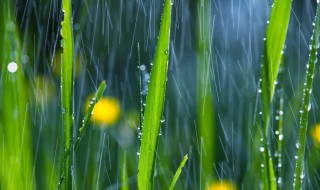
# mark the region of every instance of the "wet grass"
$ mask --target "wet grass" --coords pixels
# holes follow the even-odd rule
[[[276,0],[273,4],[269,21],[266,34],[266,38],[264,40],[264,50],[262,68],[261,86],[262,90],[263,110],[263,147],[262,151],[264,160],[264,189],[277,189],[276,178],[273,163],[272,155],[269,147],[270,141],[269,137],[270,125],[269,127],[270,119],[270,115],[274,93],[276,86],[277,82],[277,78],[283,54],[283,50],[290,18],[291,6],[292,0],[280,1]]]
[[[72,189],[72,168],[73,146],[73,129],[74,119],[73,117],[74,111],[72,107],[73,97],[73,72],[74,56],[73,37],[71,21],[72,8],[71,5],[71,0],[62,0],[62,9],[64,18],[61,24],[61,35],[63,39],[62,44],[63,51],[61,61],[62,61],[61,87],[61,92],[62,96],[61,100],[62,108],[62,118],[64,130],[65,138],[65,144],[64,151],[65,149],[64,167],[65,185],[65,189]]]
[[[165,98],[166,86],[167,74],[169,58],[169,45],[170,39],[171,17],[171,8],[172,4],[171,0],[166,0],[164,6],[161,23],[158,41],[152,68],[150,79],[148,86],[148,94],[147,94],[145,111],[143,116],[142,133],[139,157],[138,176],[138,189],[144,190],[145,189],[152,189],[153,185],[154,170],[158,139],[162,117]]]
[[[74,2],[63,0],[61,5],[54,1],[43,1],[41,5],[23,5],[6,0],[0,0],[0,79],[0,189],[137,189],[197,189],[214,190],[218,188],[231,190],[240,189],[291,189],[293,181],[295,189],[319,189],[319,184],[320,151],[319,125],[309,128],[319,120],[318,96],[317,55],[320,31],[319,7],[316,8],[315,23],[307,26],[314,31],[309,45],[307,41],[309,34],[300,28],[309,22],[299,21],[299,14],[291,0],[275,0],[273,6],[261,9],[261,2],[248,3],[250,19],[247,24],[242,14],[246,11],[240,1],[219,1],[199,0],[194,2],[165,0],[163,8],[158,1],[98,1]],[[304,50],[310,54],[306,67],[306,75],[300,75],[299,61],[289,59],[296,56],[289,48],[294,48],[302,58]],[[268,10],[270,17],[261,12],[260,22],[265,24],[260,36],[251,28],[262,27],[254,22],[255,10]],[[293,30],[303,36],[306,46],[290,41]],[[246,47],[246,39],[240,37],[244,30],[241,24],[250,26],[249,41],[251,47]],[[32,14],[36,14],[37,26],[28,23]],[[41,26],[42,18],[53,25]],[[136,42],[138,42],[138,56],[134,56]],[[232,56],[237,57],[238,63],[233,65]],[[246,54],[246,59],[240,60],[242,53]],[[238,26],[239,34],[232,34]],[[240,41],[243,46],[232,46]],[[314,18],[313,13],[308,14],[308,18]],[[294,22],[298,22],[299,28],[295,28]],[[225,12],[233,16],[224,17]],[[45,17],[48,10],[51,17]],[[238,12],[233,8],[239,6]],[[262,61],[261,69],[257,68]],[[144,63],[152,61],[150,65]]]
[[[305,176],[304,165],[305,153],[307,138],[306,139],[307,132],[308,120],[309,112],[311,108],[310,99],[312,93],[313,85],[313,81],[315,70],[316,65],[318,61],[317,52],[319,48],[320,22],[320,9],[318,4],[316,15],[314,30],[313,34],[311,38],[310,47],[311,47],[310,52],[309,61],[306,66],[307,72],[306,70],[306,75],[303,92],[302,106],[300,111],[301,115],[299,125],[299,137],[298,141],[296,145],[298,149],[297,155],[296,167],[294,179],[294,186],[295,190],[298,190],[302,188],[302,183]]]

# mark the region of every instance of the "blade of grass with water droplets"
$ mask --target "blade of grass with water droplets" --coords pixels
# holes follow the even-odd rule
[[[164,7],[157,46],[155,54],[154,63],[151,73],[150,80],[148,87],[148,92],[146,100],[146,106],[144,116],[142,131],[143,133],[141,138],[140,155],[138,170],[138,189],[143,190],[152,189],[154,168],[155,164],[156,150],[157,143],[160,126],[160,122],[163,110],[165,95],[166,85],[169,54],[170,31],[171,19],[171,0],[166,0],[164,6]]]
[[[262,87],[263,115],[263,140],[264,138],[263,146],[264,148],[263,155],[265,167],[264,178],[264,183],[265,189],[275,189],[277,188],[275,180],[275,176],[271,154],[268,145],[268,129],[270,117],[270,109],[278,74],[281,61],[282,53],[285,41],[290,17],[291,7],[292,0],[275,0],[273,6],[270,17],[270,20],[267,29],[265,42],[264,47],[263,61],[262,68],[262,81],[261,83]]]
[[[90,102],[89,107],[85,115],[83,121],[82,119],[82,124],[80,128],[79,129],[79,133],[74,144],[74,151],[77,151],[78,149],[79,144],[85,130],[88,125],[90,119],[92,115],[92,111],[94,108],[94,107],[99,101],[102,96],[104,91],[106,87],[106,82],[104,81],[103,80],[100,84],[98,89],[94,97]],[[63,173],[60,178],[60,179],[58,187],[59,190],[61,186],[64,181],[65,177],[65,173]],[[69,157],[69,152],[67,152],[65,156]]]
[[[306,142],[306,137],[308,121],[308,113],[310,109],[310,97],[312,92],[312,88],[315,69],[315,65],[317,61],[317,51],[319,46],[320,24],[320,9],[318,3],[317,10],[315,21],[315,25],[314,32],[311,39],[311,46],[309,60],[307,64],[307,74],[306,74],[304,90],[303,94],[302,107],[301,109],[302,113],[300,118],[299,129],[299,137],[297,146],[298,148],[296,165],[294,186],[295,190],[300,190],[302,187],[302,181],[305,176],[303,172]]]
[[[72,189],[72,178],[71,167],[72,165],[70,157],[72,157],[72,148],[73,122],[72,113],[73,115],[72,104],[72,96],[73,74],[73,44],[72,21],[72,13],[71,0],[62,0],[62,10],[64,15],[64,19],[61,24],[61,36],[63,37],[62,42],[63,53],[62,54],[62,73],[61,77],[62,111],[62,115],[65,137],[65,146],[64,165],[65,185],[65,189]]]
[[[178,179],[182,171],[182,169],[187,161],[188,159],[188,155],[189,154],[185,155],[182,161],[179,166],[179,167],[176,172],[172,181],[169,187],[169,190],[172,190]]]
[[[79,141],[80,141],[87,126],[89,122],[92,115],[92,112],[96,103],[98,103],[104,92],[106,88],[106,82],[104,81],[103,80],[100,84],[98,89],[95,95],[90,102],[89,107],[82,121],[82,124],[80,128],[79,129],[79,133],[74,145],[75,149],[76,151],[79,145]]]

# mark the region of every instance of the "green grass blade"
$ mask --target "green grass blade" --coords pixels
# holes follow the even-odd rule
[[[178,179],[181,173],[182,169],[187,161],[188,159],[188,155],[189,154],[185,155],[182,161],[179,166],[179,167],[176,172],[172,181],[169,187],[169,190],[172,190]]]
[[[282,51],[284,46],[289,22],[291,9],[291,5],[292,1],[290,0],[275,0],[273,6],[267,30],[265,42],[265,52],[263,60],[263,75],[264,75],[262,79],[263,89],[266,92],[263,92],[264,99],[270,102],[272,101],[273,96],[279,70],[282,55]]]
[[[302,187],[302,181],[305,175],[303,169],[304,171],[304,162],[306,142],[306,137],[308,121],[308,113],[310,109],[310,97],[312,92],[312,88],[315,69],[315,65],[317,61],[317,52],[319,45],[320,23],[320,17],[319,19],[320,9],[318,4],[315,22],[315,26],[313,35],[311,39],[311,45],[309,61],[307,65],[307,71],[303,95],[303,101],[301,110],[302,112],[300,119],[299,139],[297,145],[298,149],[297,156],[296,167],[294,180],[294,186],[295,190],[300,190]]]
[[[127,163],[128,163],[127,158],[127,152],[123,147],[121,150],[120,156],[121,162],[120,160],[121,166],[120,173],[121,190],[129,190],[128,168]]]
[[[82,124],[80,128],[79,129],[79,133],[74,144],[74,150],[77,151],[78,149],[79,144],[84,132],[87,127],[89,122],[92,115],[92,111],[94,108],[94,107],[99,101],[102,96],[104,91],[106,88],[106,82],[104,81],[103,80],[100,84],[98,89],[95,95],[90,102],[89,107],[85,115],[83,121],[82,119]],[[65,179],[65,173],[63,173],[61,177],[59,183],[58,188],[59,190],[61,186]],[[67,152],[65,156],[67,157],[69,156],[69,152]]]
[[[265,189],[276,189],[275,175],[273,165],[271,154],[268,145],[268,129],[270,117],[270,107],[273,97],[279,71],[284,44],[286,37],[289,22],[291,9],[292,0],[275,0],[273,6],[271,13],[266,35],[264,50],[262,69],[262,95],[264,116],[263,119],[263,129],[264,149],[263,154],[265,167],[264,176],[264,183]]]
[[[200,166],[200,189],[206,187],[209,182],[213,180],[213,164],[215,160],[215,152],[216,132],[214,106],[213,101],[212,82],[212,78],[210,66],[211,62],[211,38],[212,20],[211,7],[212,5],[210,0],[206,0],[202,1],[198,0],[197,7],[197,20],[198,24],[197,29],[197,38],[198,44],[197,48],[198,74],[198,112],[197,120],[199,135],[199,140],[198,144],[200,145],[200,160],[199,158]]]
[[[72,17],[71,0],[62,0],[62,8],[64,15],[64,19],[61,24],[62,25],[61,32],[62,38],[63,36],[62,43],[63,50],[62,59],[62,73],[61,77],[62,109],[62,113],[63,123],[65,134],[65,168],[64,175],[65,173],[65,189],[72,189],[71,163],[71,159],[70,159],[72,151],[73,118],[72,117],[73,112],[72,109],[72,96],[73,74],[73,44],[72,21]]]
[[[16,10],[14,1],[5,0],[1,1],[0,10],[0,63],[0,133],[0,183],[1,189],[34,189],[33,162],[33,153],[31,143],[31,133],[30,106],[27,94],[27,82],[24,67],[29,67],[21,62],[22,48],[19,33],[19,28],[16,22],[15,13]]]
[[[88,125],[89,122],[92,115],[92,112],[96,103],[98,103],[104,92],[106,88],[106,82],[104,81],[103,80],[100,84],[98,89],[95,95],[90,102],[89,107],[82,121],[81,127],[79,128],[79,132],[78,137],[77,137],[74,145],[75,149],[76,150],[77,150],[79,143],[83,135],[83,133]]]
[[[168,64],[169,54],[170,31],[171,19],[171,0],[166,0],[164,6],[164,11],[163,11],[159,37],[157,44],[157,47],[154,60],[154,64],[152,69],[146,102],[142,132],[143,132],[141,141],[140,152],[140,156],[138,170],[138,189],[143,190],[147,190],[152,189],[153,179],[153,174],[155,163],[156,149],[162,114],[165,97],[166,84]]]

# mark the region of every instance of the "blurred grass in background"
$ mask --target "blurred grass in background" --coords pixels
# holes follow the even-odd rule
[[[263,161],[260,150],[261,146],[262,120],[260,115],[259,80],[266,28],[273,1],[237,0],[221,1],[174,0],[172,8],[172,17],[169,66],[166,97],[158,141],[153,189],[162,189],[169,186],[183,156],[187,153],[189,158],[176,184],[176,189],[199,189],[201,183],[202,188],[215,189],[222,186],[240,189],[259,189],[262,183],[261,165]],[[74,166],[73,171],[75,189],[136,189],[139,142],[140,110],[140,95],[139,80],[141,71],[143,105],[145,101],[146,87],[149,79],[159,31],[163,1],[85,0],[72,2],[73,15],[74,49],[75,64],[73,92],[74,126],[80,126],[86,109],[86,101],[97,89],[101,81],[106,80],[108,87],[104,94],[105,98],[113,97],[117,103],[115,110],[120,110],[115,120],[109,124],[90,122],[73,159]],[[63,167],[64,135],[61,123],[60,58],[61,50],[60,23],[62,19],[61,1],[46,1],[0,0],[0,88],[0,189],[57,189]],[[309,40],[312,34],[314,17],[317,4],[315,0],[293,0],[283,60],[285,64],[282,69],[283,78],[278,81],[283,90],[279,91],[275,90],[275,97],[283,96],[283,119],[282,164],[275,164],[275,169],[282,167],[283,189],[292,188],[295,165],[296,145],[298,134],[302,93],[305,74],[305,66],[309,58]],[[304,188],[319,189],[320,154],[317,125],[319,121],[319,69],[316,68],[312,95],[310,99],[311,107],[309,114],[306,146]],[[198,108],[200,100],[198,96],[199,82],[198,70],[202,57],[208,60],[205,71],[208,77],[204,78],[212,87],[203,87],[214,102],[210,108],[215,111],[202,122],[209,125],[211,118],[215,129],[214,134],[201,135]],[[276,133],[279,102],[273,102],[274,113],[270,115],[270,149],[273,154],[278,147]],[[200,173],[201,155],[213,154],[214,162],[210,161],[201,169],[212,173],[213,179],[202,182],[204,173]],[[210,53],[199,53],[199,37],[210,38]],[[201,20],[201,2],[209,2],[211,21]],[[201,138],[212,139],[215,145],[214,149],[202,149]],[[136,45],[139,41],[141,51],[141,65],[139,69]],[[10,62],[16,63],[18,69],[12,73],[7,70]],[[103,105],[102,114],[110,115],[108,105]],[[198,23],[210,22],[201,28]],[[95,110],[94,114],[101,112]]]

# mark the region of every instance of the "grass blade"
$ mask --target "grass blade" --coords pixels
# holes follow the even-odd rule
[[[121,165],[120,173],[121,190],[128,190],[130,189],[129,186],[128,172],[128,168],[127,163],[128,163],[127,158],[127,152],[123,147],[121,150],[120,160],[122,161],[120,161]]]
[[[179,177],[181,173],[182,169],[187,161],[188,159],[188,155],[189,154],[185,155],[182,161],[179,166],[179,167],[176,172],[172,181],[169,187],[169,190],[172,190]]]
[[[98,89],[95,95],[90,102],[89,108],[88,109],[85,115],[83,121],[82,119],[82,124],[80,128],[79,129],[79,133],[74,144],[74,150],[77,151],[79,144],[80,141],[86,128],[87,128],[89,122],[92,115],[92,111],[94,108],[94,107],[99,101],[102,96],[104,91],[106,88],[106,82],[104,81],[103,80],[100,84]],[[65,177],[65,173],[63,173],[61,177],[59,182],[58,189],[60,189],[61,185],[64,181]],[[67,152],[65,156],[67,157],[69,156],[69,152]]]
[[[5,0],[0,2],[0,45],[0,103],[0,156],[0,183],[1,189],[34,189],[33,156],[31,137],[30,103],[28,103],[26,75],[24,67],[28,67],[30,65],[23,65],[21,57],[24,52],[22,50],[22,44],[20,39],[19,28],[16,22],[14,2],[15,1]]]
[[[264,183],[265,189],[275,189],[277,188],[275,180],[275,176],[272,159],[268,145],[268,130],[270,115],[270,108],[274,93],[274,90],[277,83],[277,78],[281,61],[282,53],[287,32],[290,17],[291,7],[292,0],[275,0],[273,6],[267,31],[266,36],[264,47],[264,51],[262,69],[262,95],[264,116],[263,119],[263,136],[264,142],[263,146],[264,148],[263,155],[265,167],[264,178]]]
[[[103,80],[100,84],[98,89],[95,95],[90,102],[89,107],[82,121],[82,124],[80,128],[79,129],[79,133],[74,145],[75,149],[76,150],[77,150],[79,143],[83,135],[83,133],[88,125],[89,122],[92,115],[92,112],[96,103],[98,103],[104,92],[106,88],[106,82],[104,81]]]
[[[299,139],[297,145],[298,149],[297,156],[296,167],[294,180],[294,190],[300,190],[302,187],[302,181],[305,175],[303,171],[304,169],[304,162],[306,142],[306,136],[308,121],[308,113],[310,109],[310,97],[312,92],[312,88],[315,69],[315,65],[317,61],[317,52],[319,45],[320,24],[320,20],[319,16],[320,12],[319,4],[318,4],[315,22],[315,26],[313,35],[311,39],[311,47],[310,51],[309,62],[306,67],[307,68],[307,72],[306,76],[304,89],[303,94],[302,107],[300,111],[302,111],[300,119]]]
[[[155,163],[156,149],[160,124],[163,108],[165,97],[166,84],[168,64],[169,54],[170,29],[171,21],[171,0],[166,0],[164,6],[164,10],[162,16],[162,18],[156,52],[155,53],[154,64],[152,69],[146,102],[142,132],[143,132],[141,139],[140,156],[138,170],[138,189],[144,190],[148,189],[152,189],[153,179],[153,174]]]
[[[61,82],[62,104],[62,113],[63,123],[65,134],[65,158],[64,162],[65,166],[64,170],[65,178],[65,189],[72,189],[71,163],[72,151],[72,144],[73,124],[72,113],[73,115],[72,106],[72,96],[73,74],[73,44],[72,21],[72,17],[71,0],[62,0],[62,8],[64,15],[64,19],[61,24],[62,25],[61,30],[61,34],[63,38],[62,41],[63,52],[62,57],[62,69]]]
[[[213,100],[212,83],[212,78],[210,66],[211,62],[211,30],[212,26],[211,1],[207,0],[202,1],[198,0],[197,7],[198,11],[197,16],[197,20],[198,24],[197,29],[197,38],[198,44],[197,48],[198,74],[198,112],[197,120],[199,135],[199,142],[198,142],[201,147],[200,158],[199,160],[200,164],[200,189],[206,186],[213,178],[214,171],[213,167],[215,156],[216,129],[214,115],[215,117]]]

